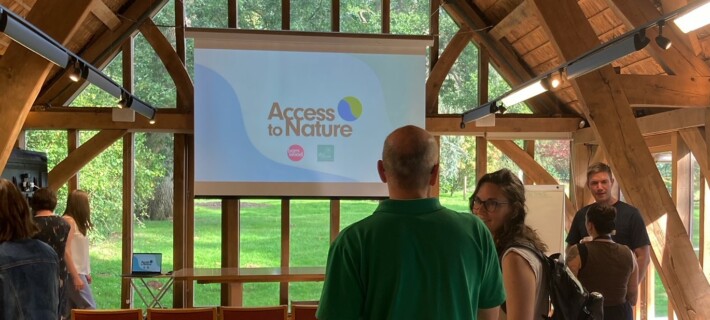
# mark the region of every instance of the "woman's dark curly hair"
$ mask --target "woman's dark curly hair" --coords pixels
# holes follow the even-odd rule
[[[499,255],[514,243],[527,242],[533,245],[539,250],[543,252],[547,250],[546,244],[541,240],[536,231],[525,224],[525,218],[527,214],[527,209],[525,203],[525,191],[523,182],[508,169],[502,169],[495,172],[486,174],[479,180],[473,193],[469,199],[469,208],[473,214],[473,202],[481,187],[486,183],[494,184],[500,187],[511,208],[511,211],[501,229],[497,231],[491,230]]]
[[[615,223],[615,219],[617,211],[613,206],[604,205],[595,203],[588,209],[586,213],[586,217],[587,221],[592,223],[596,230],[599,235],[603,235],[612,233],[616,228]]]

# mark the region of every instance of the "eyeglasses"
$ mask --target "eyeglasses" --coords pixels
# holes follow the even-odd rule
[[[476,196],[473,200],[473,209],[480,209],[481,205],[484,205],[486,211],[491,212],[496,210],[499,204],[500,205],[504,205],[509,203],[507,202],[500,202],[496,200],[492,199],[489,199],[485,201],[482,200],[477,197]]]

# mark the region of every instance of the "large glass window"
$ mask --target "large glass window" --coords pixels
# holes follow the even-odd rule
[[[227,24],[228,16],[228,5],[227,1],[184,0],[184,5],[186,16],[186,24],[190,27],[215,28],[225,28],[229,25]]]
[[[331,31],[331,0],[291,0],[291,17],[290,26],[291,30],[308,31],[316,31],[327,32]]]
[[[441,200],[446,199],[449,205],[458,206],[463,205],[467,211],[467,201],[468,197],[475,187],[476,179],[476,139],[472,136],[441,136],[440,141],[440,146],[441,150],[440,155],[439,190]]]
[[[443,82],[439,94],[439,103],[438,112],[442,114],[461,113],[474,108],[479,105],[478,90],[478,48],[470,42],[457,59],[449,72]],[[440,31],[441,37],[439,54],[443,53],[453,36],[458,32],[459,28],[445,11],[441,11],[440,24]]]
[[[238,0],[238,27],[242,29],[271,30],[281,30],[281,16],[281,0]]]
[[[382,29],[382,18],[381,1],[373,0],[341,0],[340,4],[340,28],[341,32],[356,33],[380,33]]]
[[[240,205],[240,267],[244,268],[273,267],[279,267],[281,259],[281,200],[274,200],[242,199]],[[247,283],[243,285],[244,293],[244,306],[254,306],[279,305],[279,283]]]
[[[113,96],[94,85],[89,83],[76,97],[76,98],[69,103],[70,106],[83,107],[115,107],[120,99],[113,97]],[[122,69],[122,55],[120,52],[102,71],[111,79],[121,86],[123,84]]]
[[[565,189],[569,191],[570,175],[570,160],[571,156],[570,149],[570,141],[566,140],[537,140],[535,143],[535,160],[561,184],[565,185]]]
[[[165,66],[157,55],[155,51],[142,34],[138,34],[135,38],[134,43],[135,52],[134,57],[134,94],[142,100],[151,105],[157,108],[176,108],[176,88],[175,83],[168,73]]]
[[[293,200],[291,203],[291,239],[290,266],[298,267],[325,266],[330,242],[330,200]],[[290,284],[289,299],[298,301],[311,300],[319,300],[322,287],[322,282],[297,282]]]
[[[392,1],[390,11],[391,15],[390,30],[392,34],[419,35],[424,35],[429,34],[430,18],[430,0],[407,0],[405,1]]]

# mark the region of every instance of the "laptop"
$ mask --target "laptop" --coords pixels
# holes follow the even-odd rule
[[[139,275],[156,275],[162,273],[162,253],[133,253],[132,262],[132,274]]]

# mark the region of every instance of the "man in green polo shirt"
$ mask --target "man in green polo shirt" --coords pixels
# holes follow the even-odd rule
[[[483,223],[474,215],[452,211],[442,206],[437,198],[430,197],[430,190],[437,180],[439,169],[438,147],[435,138],[424,130],[415,126],[406,126],[395,130],[385,140],[382,158],[377,165],[380,178],[388,185],[389,199],[382,201],[372,215],[344,229],[330,248],[324,285],[317,314],[319,320],[440,319],[452,320],[465,319],[497,319],[499,306],[506,300],[497,255],[491,235]]]

